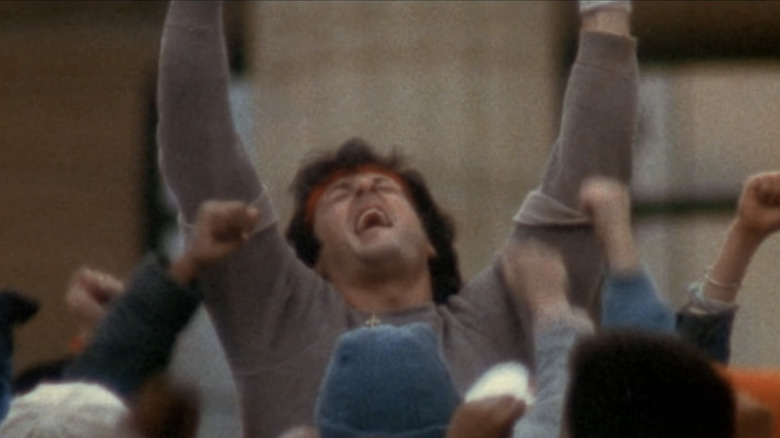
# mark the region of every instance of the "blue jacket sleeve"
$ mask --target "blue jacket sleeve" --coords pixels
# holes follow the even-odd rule
[[[725,364],[729,362],[731,350],[730,345],[730,339],[736,310],[714,314],[701,314],[694,312],[686,306],[678,312],[676,320],[677,332],[681,339],[698,348],[715,361]]]
[[[602,296],[602,328],[634,328],[653,332],[674,333],[675,323],[674,314],[669,305],[662,300],[653,283],[644,270],[633,276],[608,276]]]

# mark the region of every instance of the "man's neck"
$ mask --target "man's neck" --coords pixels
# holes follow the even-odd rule
[[[416,273],[409,272],[384,275],[358,275],[351,277],[349,281],[332,280],[335,287],[351,306],[363,311],[375,313],[406,309],[420,306],[433,301],[432,285],[429,270],[426,268]]]

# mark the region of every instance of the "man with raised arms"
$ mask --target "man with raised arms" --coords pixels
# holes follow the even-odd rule
[[[551,339],[569,335],[558,324],[534,328],[522,297],[513,297],[502,278],[498,258],[473,280],[462,283],[453,246],[454,227],[435,203],[421,175],[395,156],[380,156],[365,142],[356,138],[304,165],[294,178],[295,211],[285,233],[279,223],[233,125],[227,99],[229,75],[219,2],[172,1],[166,19],[161,48],[158,101],[160,119],[158,131],[163,175],[174,192],[184,227],[193,222],[199,206],[208,200],[238,200],[258,210],[260,220],[243,249],[203,275],[206,287],[205,301],[227,356],[239,392],[247,437],[274,437],[293,426],[312,423],[316,394],[337,337],[346,331],[367,324],[427,323],[437,335],[439,347],[461,392],[482,373],[497,362],[517,360],[533,368],[545,358],[534,357],[534,349]],[[628,182],[637,115],[637,70],[634,41],[629,34],[630,2],[581,2],[581,41],[565,94],[560,132],[539,188],[528,196],[514,219],[507,248],[527,238],[537,238],[561,254],[569,276],[568,296],[573,304],[592,310],[597,306],[604,261],[587,216],[578,210],[577,197],[582,180],[597,174]]]

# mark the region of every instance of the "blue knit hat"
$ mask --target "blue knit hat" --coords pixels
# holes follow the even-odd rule
[[[434,333],[424,324],[417,323],[400,327],[385,325],[361,328],[342,335],[338,341],[324,378],[316,406],[315,421],[322,438],[349,438],[377,436],[403,438],[444,438],[451,418],[461,399],[453,383],[446,365],[440,354]]]

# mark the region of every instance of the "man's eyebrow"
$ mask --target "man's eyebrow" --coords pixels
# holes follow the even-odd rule
[[[373,180],[376,181],[383,182],[387,182],[391,183],[395,185],[401,186],[401,184],[395,179],[389,176],[385,175],[378,174],[374,176]]]
[[[342,178],[331,184],[326,188],[325,193],[331,193],[335,191],[349,190],[352,185],[351,181]]]

